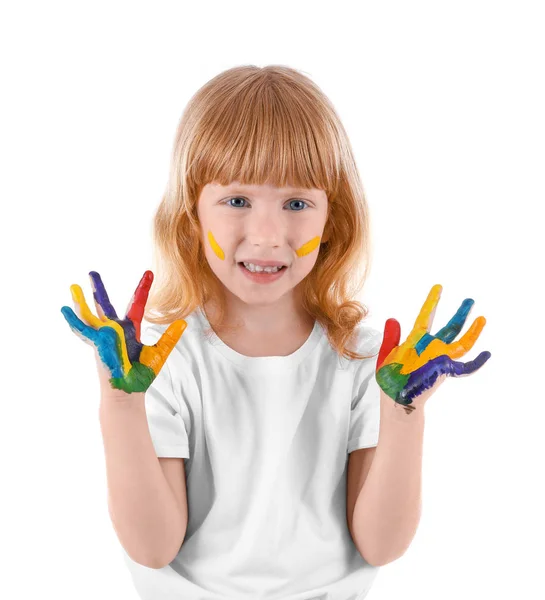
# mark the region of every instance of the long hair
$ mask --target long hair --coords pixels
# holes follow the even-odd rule
[[[297,70],[281,65],[258,66],[248,65],[229,69],[215,76],[195,93],[184,110],[175,135],[168,183],[153,220],[153,259],[155,279],[149,297],[145,317],[149,322],[163,324],[183,318],[212,299],[218,306],[216,319],[209,325],[219,331],[224,325],[226,306],[223,285],[211,269],[204,255],[203,238],[197,213],[197,203],[202,188],[212,181],[226,186],[235,180],[243,184],[268,184],[280,187],[290,185],[324,190],[328,198],[328,217],[316,262],[311,271],[299,284],[302,308],[325,328],[330,343],[337,353],[352,359],[368,358],[349,349],[356,326],[369,313],[365,305],[353,299],[364,285],[371,263],[370,215],[362,185],[347,134],[330,101],[314,82]]]

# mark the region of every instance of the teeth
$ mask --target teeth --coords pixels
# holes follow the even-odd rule
[[[264,267],[257,265],[252,264],[254,263],[243,262],[244,265],[249,271],[254,272],[260,272],[275,273],[282,267],[276,267],[278,266],[273,267],[269,266]]]

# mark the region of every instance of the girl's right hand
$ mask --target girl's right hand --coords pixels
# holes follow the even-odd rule
[[[145,272],[130,302],[125,318],[119,319],[109,299],[99,273],[92,271],[89,275],[92,283],[95,305],[99,318],[92,313],[87,304],[80,286],[74,283],[70,288],[78,316],[69,306],[63,306],[60,310],[73,331],[85,342],[94,346],[103,398],[124,399],[131,393],[144,393],[158,374],[187,326],[186,321],[182,319],[172,322],[155,345],[149,346],[140,343],[141,325],[145,307],[153,279],[153,274],[150,270]]]

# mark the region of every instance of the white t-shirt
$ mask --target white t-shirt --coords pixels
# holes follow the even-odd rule
[[[160,570],[136,564],[125,552],[125,557],[138,593],[143,600],[362,600],[380,569],[365,562],[352,541],[346,521],[346,482],[348,454],[357,449],[378,445],[380,414],[380,393],[375,377],[376,362],[383,334],[360,322],[358,329],[357,352],[374,357],[356,361],[338,356],[328,341],[325,331],[317,321],[309,337],[299,349],[287,356],[246,357],[225,344],[214,332],[211,338],[203,334],[210,324],[200,308],[186,317],[187,327],[145,396],[149,430],[158,457],[184,457],[185,461],[189,519],[185,538],[176,559]],[[147,327],[142,342],[154,345],[168,325],[153,325]]]

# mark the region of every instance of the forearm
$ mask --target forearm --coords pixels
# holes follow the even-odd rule
[[[420,406],[409,414],[399,405],[381,391],[381,408],[379,440],[374,458],[365,482],[357,498],[354,510],[352,525],[355,544],[362,556],[376,566],[389,563],[403,555],[414,537],[420,519],[421,509],[421,484],[424,420],[424,407]]]
[[[131,558],[139,563],[152,568],[160,568],[178,551],[185,534],[188,515],[184,516],[166,479],[154,449],[148,427],[143,393],[133,393],[128,401],[101,400],[99,414],[105,452],[109,510],[113,525],[120,542]]]

